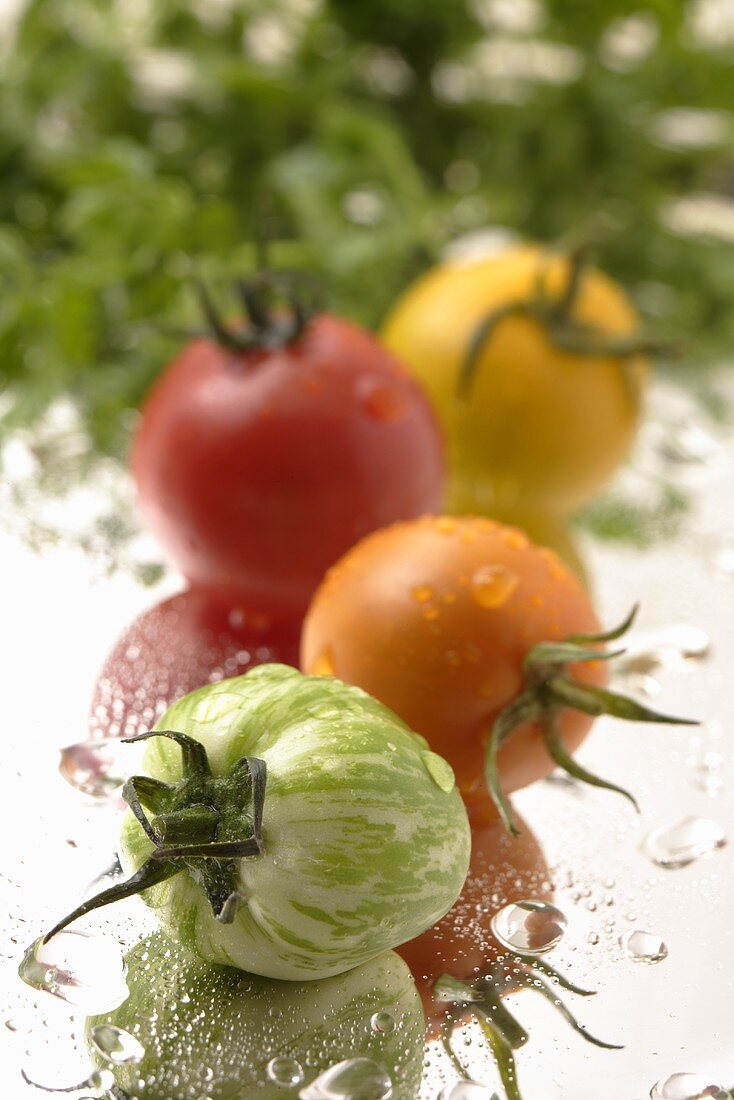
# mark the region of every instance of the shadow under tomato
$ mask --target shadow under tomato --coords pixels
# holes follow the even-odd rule
[[[437,979],[446,973],[462,981],[470,982],[485,976],[501,957],[506,958],[508,953],[494,936],[491,926],[492,916],[505,905],[527,899],[547,901],[553,898],[553,888],[541,846],[529,828],[519,819],[520,835],[513,838],[501,820],[472,829],[472,852],[470,866],[462,892],[451,910],[435,925],[420,936],[397,949],[410,967],[424,1002],[429,1036],[435,1038],[446,1014],[447,1004],[435,1001],[434,989]]]
[[[587,997],[594,992],[577,986],[537,954],[510,951],[499,942],[492,930],[492,918],[503,906],[521,901],[548,902],[553,898],[553,887],[541,846],[529,828],[521,822],[520,836],[512,837],[500,821],[473,828],[471,862],[463,890],[454,906],[435,926],[398,949],[413,974],[424,1004],[427,1041],[439,1039],[461,1078],[470,1078],[451,1041],[455,1030],[470,1021],[478,1023],[498,1070],[508,1100],[522,1100],[513,1053],[527,1043],[529,1035],[503,1002],[506,995],[528,990],[546,998],[580,1036],[594,1045],[612,1050],[617,1048],[590,1035],[559,998],[559,990]]]
[[[277,662],[297,667],[300,623],[272,625],[263,615],[249,613],[240,605],[214,596],[202,589],[191,587],[145,610],[122,633],[109,652],[94,686],[88,719],[89,735],[94,738],[134,735],[150,728],[173,702],[197,688],[223,678],[241,675],[260,663]]]

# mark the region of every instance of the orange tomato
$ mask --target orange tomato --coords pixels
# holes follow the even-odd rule
[[[553,551],[533,545],[522,531],[481,517],[427,517],[385,528],[360,542],[327,574],[309,609],[302,634],[301,663],[305,672],[332,675],[363,688],[393,710],[451,763],[473,823],[492,821],[497,816],[485,785],[485,745],[498,714],[524,690],[524,659],[535,644],[600,630],[588,593]],[[499,776],[507,793],[545,777],[553,768],[538,722],[530,721],[518,726],[498,751]],[[572,753],[587,735],[593,719],[575,710],[562,709],[557,719],[564,746]],[[607,682],[604,664],[594,660],[570,667],[577,682],[599,686]]]

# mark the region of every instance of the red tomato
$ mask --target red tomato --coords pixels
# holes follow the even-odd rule
[[[420,936],[396,949],[408,964],[423,999],[429,1038],[435,1038],[449,1006],[434,1000],[433,990],[436,979],[445,974],[462,981],[471,982],[490,973],[499,956],[508,954],[492,933],[491,920],[495,913],[506,904],[528,899],[546,901],[552,900],[553,890],[543,852],[535,836],[525,826],[517,839],[511,836],[500,821],[472,830],[472,852],[470,866],[462,892],[451,910],[435,925]]]
[[[89,715],[89,737],[130,736],[151,728],[154,723],[175,700],[195,689],[216,679],[242,674],[255,665],[271,661],[297,665],[299,630],[295,627],[274,627],[260,615],[247,614],[240,606],[215,599],[205,591],[192,588],[157,604],[142,613],[122,634],[107,657],[95,685]]]
[[[377,532],[352,549],[328,574],[305,617],[300,659],[305,672],[329,674],[359,686],[391,708],[452,764],[473,823],[494,819],[495,811],[486,791],[484,748],[497,716],[525,687],[524,660],[534,645],[600,630],[587,591],[553,551],[533,545],[522,531],[480,517],[426,517]],[[547,775],[554,767],[537,721],[520,724],[498,750],[499,773],[504,790],[509,793]],[[566,750],[573,752],[589,731],[593,718],[576,710],[564,709],[558,718]],[[574,679],[585,684],[604,685],[607,675],[603,662],[593,661],[571,667]]]
[[[205,338],[191,342],[158,382],[145,405],[131,458],[143,517],[186,578],[206,588],[234,591],[249,606],[274,617],[295,619],[302,615],[326,568],[366,534],[389,523],[441,508],[444,471],[441,440],[435,418],[422,392],[396,359],[368,332],[338,317],[324,314],[313,316],[296,339],[281,346],[242,351]]]

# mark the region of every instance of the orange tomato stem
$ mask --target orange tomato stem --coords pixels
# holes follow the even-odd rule
[[[498,750],[516,728],[528,722],[537,721],[548,753],[557,766],[582,783],[622,794],[640,812],[635,798],[624,788],[600,778],[579,765],[566,748],[557,721],[558,712],[565,709],[574,709],[593,717],[605,714],[625,720],[680,725],[697,725],[695,720],[671,716],[657,712],[620,693],[578,682],[568,675],[570,664],[598,660],[612,660],[625,650],[608,651],[596,647],[622,637],[633,623],[637,610],[636,605],[620,625],[604,633],[571,636],[558,643],[540,643],[530,649],[524,661],[525,690],[500,712],[489,735],[485,757],[485,767],[487,786],[503,821],[513,836],[518,832],[509,803],[501,787],[498,764]]]
[[[520,835],[509,802],[501,786],[498,764],[498,751],[502,744],[518,726],[538,718],[542,711],[539,700],[529,693],[524,693],[511,702],[499,715],[492,728],[485,756],[485,768],[486,780],[489,792],[504,823],[509,832],[516,836]]]

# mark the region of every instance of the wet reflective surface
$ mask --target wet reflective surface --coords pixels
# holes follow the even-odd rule
[[[554,996],[572,1008],[587,1031],[625,1048],[611,1051],[585,1044],[544,996],[528,996],[533,977],[508,971],[504,1003],[520,1021],[529,1038],[513,1053],[524,1100],[682,1100],[721,1097],[720,1088],[734,1086],[734,924],[734,700],[728,685],[734,657],[734,523],[721,506],[734,495],[733,445],[711,447],[698,435],[683,432],[672,446],[655,444],[655,470],[685,469],[695,509],[679,535],[642,552],[579,537],[603,622],[617,622],[638,598],[643,606],[615,685],[667,712],[702,718],[700,728],[665,728],[600,721],[579,755],[585,766],[629,787],[640,801],[641,816],[613,795],[565,783],[540,783],[516,796],[515,804],[534,843],[532,854],[499,841],[487,843],[478,891],[465,908],[473,937],[441,959],[441,970],[467,981],[498,955],[489,924],[505,907],[526,900],[554,905],[566,918],[565,932],[541,954],[560,974],[597,995],[583,999],[549,983]],[[134,1075],[144,1043],[132,1026],[106,1025],[92,1037],[97,1059],[95,1080],[83,1021],[87,1012],[107,1012],[122,992],[122,952],[155,927],[150,911],[135,900],[81,921],[73,933],[78,954],[61,956],[62,937],[26,954],[42,932],[78,901],[88,883],[110,864],[117,830],[119,785],[127,770],[86,743],[88,702],[104,655],[137,613],[176,592],[178,580],[168,576],[152,594],[124,574],[91,584],[87,562],[67,549],[38,560],[19,544],[5,540],[5,662],[13,677],[5,699],[6,738],[12,738],[13,760],[0,774],[6,852],[0,883],[6,933],[0,944],[4,1050],[0,1075],[1,1094],[11,1100],[41,1095],[22,1081],[21,1070],[44,1086],[62,1088],[87,1080],[75,1097],[99,1096],[121,1070]],[[277,1096],[323,1100],[398,1095],[402,1080],[386,1081],[379,1051],[403,1035],[402,1017],[385,1004],[364,1003],[353,1050],[334,1050],[334,1065],[316,1068],[278,1043],[283,1019],[267,1016],[258,1074]],[[452,1041],[469,1078],[463,1081],[434,1033],[425,1056],[421,1100],[505,1100],[486,1035],[468,1014]],[[485,575],[477,579],[477,599],[498,601],[512,579]],[[108,951],[104,961],[92,961],[93,980],[85,980],[78,932],[88,933],[81,950]],[[34,591],[34,613],[12,593],[19,586]],[[206,1065],[201,1066],[201,1096],[206,1095]],[[59,754],[66,746],[63,777],[59,775]],[[69,623],[74,623],[74,649],[69,646]],[[42,685],[35,654],[43,656]]]

